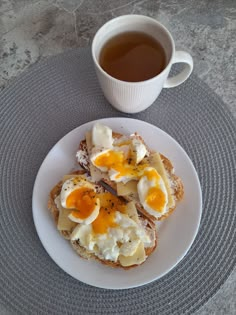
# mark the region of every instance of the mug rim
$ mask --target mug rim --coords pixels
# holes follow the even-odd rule
[[[96,66],[105,76],[111,80],[124,84],[130,84],[135,85],[148,83],[155,80],[156,79],[162,75],[171,66],[173,58],[175,51],[175,44],[173,38],[171,34],[165,26],[153,18],[144,15],[134,14],[130,14],[126,15],[122,15],[109,20],[100,27],[95,34],[92,41],[92,45],[91,49],[92,55],[93,60]],[[169,60],[169,61],[165,67],[160,73],[153,77],[149,79],[141,81],[134,82],[130,81],[124,81],[116,78],[112,76],[105,71],[103,69],[100,65],[95,55],[95,42],[96,38],[103,30],[108,25],[114,23],[115,21],[129,18],[131,17],[138,18],[142,18],[150,21],[153,22],[159,26],[165,32],[168,37],[170,41],[172,50],[171,52],[171,56]]]

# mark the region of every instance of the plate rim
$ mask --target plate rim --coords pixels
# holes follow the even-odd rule
[[[145,121],[138,119],[127,117],[105,117],[98,119],[88,121],[74,128],[67,133],[56,142],[50,149],[44,158],[39,168],[34,182],[32,194],[32,212],[34,225],[38,236],[43,247],[49,256],[53,261],[57,265],[66,273],[78,281],[94,287],[105,289],[116,290],[121,290],[135,288],[143,286],[162,278],[175,268],[184,258],[187,254],[192,246],[195,240],[199,230],[201,222],[202,214],[202,191],[200,182],[198,174],[192,161],[184,149],[177,141],[177,140],[170,135],[165,131],[157,126]],[[112,121],[125,120],[129,121],[131,120],[135,123],[139,123],[143,124],[148,125],[152,128],[157,129],[161,133],[168,137],[171,141],[175,143],[185,156],[190,164],[196,181],[199,195],[199,211],[198,220],[196,224],[195,231],[191,240],[188,246],[177,261],[168,269],[157,277],[153,277],[153,279],[137,284],[122,286],[108,286],[101,283],[100,285],[96,285],[88,281],[88,282],[77,278],[72,272],[61,265],[61,262],[57,261],[52,255],[48,246],[41,237],[41,232],[37,224],[35,205],[34,207],[37,184],[41,172],[48,157],[53,150],[57,147],[59,143],[63,141],[73,133],[82,128],[97,122],[108,121]],[[78,258],[82,258],[78,256]]]

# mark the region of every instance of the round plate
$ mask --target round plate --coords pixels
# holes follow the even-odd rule
[[[186,254],[190,248],[196,236],[200,223],[202,204],[201,188],[197,174],[191,160],[182,148],[175,140],[162,130],[148,123],[138,120],[126,118],[106,118],[98,121],[109,126],[115,131],[124,134],[129,134],[137,132],[142,136],[149,147],[164,154],[172,161],[175,168],[175,172],[183,181],[185,193],[184,198],[178,205],[173,214],[165,220],[157,224],[158,234],[158,247],[143,265],[128,271],[110,268],[95,261],[88,261],[79,257],[72,248],[69,242],[64,239],[58,232],[54,222],[47,208],[47,203],[49,192],[56,183],[75,166],[75,158],[76,150],[80,142],[85,136],[85,132],[91,128],[95,121],[87,123],[75,129],[62,138],[50,151],[43,162],[39,170],[35,183],[33,193],[33,217],[37,232],[44,247],[53,260],[65,271],[75,278],[85,283],[98,287],[112,289],[125,289],[140,286],[146,284],[163,276],[176,266]]]

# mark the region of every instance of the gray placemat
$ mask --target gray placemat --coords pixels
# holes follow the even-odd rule
[[[52,146],[63,136],[71,130],[85,122],[99,118],[117,116],[130,117],[114,110],[104,98],[98,84],[93,67],[89,49],[79,49],[54,57],[43,63],[33,67],[4,90],[0,96],[1,144],[0,176],[1,180],[0,241],[0,301],[10,312],[20,314],[166,314],[175,314],[192,313],[207,301],[219,288],[230,274],[236,262],[236,230],[235,201],[236,129],[235,122],[221,101],[209,88],[193,75],[186,83],[175,89],[164,90],[154,105],[144,112],[131,116],[156,125],[167,132],[177,140],[187,152],[195,165],[200,178],[203,194],[203,213],[201,225],[198,235],[190,251],[177,267],[161,279],[145,286],[134,289],[115,291],[100,289],[86,285],[72,278],[61,270],[50,258],[40,243],[33,224],[31,207],[32,189],[37,172],[44,158]]]

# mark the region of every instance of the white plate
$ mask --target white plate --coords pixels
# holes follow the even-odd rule
[[[109,126],[114,130],[125,134],[129,134],[138,131],[145,140],[148,146],[164,154],[173,162],[176,174],[182,178],[185,190],[185,194],[184,198],[170,217],[158,224],[158,246],[154,253],[150,256],[144,264],[136,268],[126,271],[122,269],[113,269],[94,261],[88,261],[81,258],[75,253],[68,241],[64,240],[58,232],[54,222],[47,208],[48,195],[51,189],[61,178],[65,174],[71,170],[75,164],[75,153],[81,140],[84,139],[85,132],[91,128],[95,121],[87,123],[75,129],[62,138],[50,151],[43,162],[38,172],[34,186],[33,195],[33,217],[37,232],[44,247],[56,264],[73,277],[85,283],[98,287],[112,289],[125,289],[144,285],[165,275],[179,263],[189,250],[196,236],[200,223],[202,203],[201,189],[198,177],[194,167],[189,157],[178,143],[166,133],[160,129],[152,125],[142,121],[126,118],[108,118],[99,120],[99,121]]]

